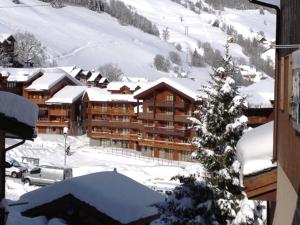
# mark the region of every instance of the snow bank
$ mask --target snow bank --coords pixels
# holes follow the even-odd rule
[[[237,145],[237,150],[238,158],[241,163],[242,167],[242,171],[244,175],[248,175],[265,169],[271,168],[277,165],[272,163],[273,153],[273,126],[274,122],[270,122],[260,126],[249,131],[245,133],[239,141]]]
[[[87,87],[85,86],[65,86],[65,87],[56,93],[53,97],[46,101],[46,104],[70,104],[74,102],[83,95],[84,92]]]
[[[245,95],[248,103],[249,108],[273,108],[271,101],[274,101],[274,79],[272,78],[267,78],[259,82],[253,84],[247,87],[241,87],[239,90],[241,94],[241,95]]]
[[[164,197],[160,194],[123,175],[116,172],[101,172],[65,180],[56,184],[42,188],[36,190],[25,194],[19,199],[22,201],[27,201],[30,203],[23,206],[21,206],[22,210],[30,209],[37,206],[50,202],[63,196],[69,194],[73,194],[76,198],[93,206],[99,211],[124,224],[126,224],[158,213],[157,209],[152,205],[163,201]]]
[[[4,92],[0,91],[0,114],[4,114],[7,117],[14,118],[18,121],[22,123],[26,124],[32,127],[35,127],[37,122],[39,109],[38,106],[29,100],[25,98],[12,93]]]

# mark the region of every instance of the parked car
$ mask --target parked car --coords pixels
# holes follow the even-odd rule
[[[10,159],[6,161],[10,164],[10,167],[5,169],[5,174],[8,176],[10,176],[14,178],[21,177],[23,173],[26,173],[24,172],[28,171],[27,167],[26,167],[22,164],[17,161],[18,160],[13,159]]]
[[[72,169],[73,168],[56,167],[52,166],[48,166],[44,165],[46,166],[40,166],[36,167],[29,171],[23,174],[22,179],[22,181],[26,184],[32,185],[30,184],[37,185],[42,185],[40,186],[52,184],[56,182],[62,181],[62,180],[70,178],[73,176]]]

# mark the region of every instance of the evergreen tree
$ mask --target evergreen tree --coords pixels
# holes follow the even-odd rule
[[[257,210],[261,209],[254,204],[250,207],[240,184],[239,175],[240,165],[236,158],[236,153],[235,148],[238,141],[246,127],[247,118],[241,113],[245,103],[245,99],[239,95],[237,88],[233,79],[233,74],[235,74],[235,68],[229,55],[229,46],[227,43],[225,57],[220,68],[216,68],[211,76],[211,80],[208,84],[202,88],[203,95],[200,99],[202,103],[197,111],[195,118],[192,118],[197,135],[193,142],[197,148],[194,157],[203,165],[204,173],[193,175],[187,178],[177,177],[182,184],[175,189],[168,201],[161,208],[162,215],[161,220],[164,224],[171,224],[175,225],[180,224],[207,225],[216,224],[223,225],[232,224],[239,225],[262,224]],[[207,194],[195,194],[194,191]],[[247,213],[243,213],[247,207]],[[186,218],[192,222],[188,223]]]

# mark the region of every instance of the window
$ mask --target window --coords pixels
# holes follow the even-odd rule
[[[173,122],[167,122],[167,123],[166,127],[169,128],[173,128],[174,126]]]
[[[293,65],[292,84],[292,91],[291,114],[293,125],[294,128],[299,132],[300,132],[300,51],[295,51],[297,52],[293,53]]]
[[[167,95],[166,97],[166,101],[173,101],[174,97],[173,95]]]

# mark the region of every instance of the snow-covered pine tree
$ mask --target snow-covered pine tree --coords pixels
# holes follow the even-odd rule
[[[203,94],[200,100],[202,103],[199,108],[195,113],[196,117],[192,119],[197,133],[194,143],[197,147],[194,157],[203,165],[204,172],[201,174],[195,174],[188,177],[176,177],[182,183],[174,191],[165,204],[160,207],[162,215],[160,221],[161,224],[166,224],[179,225],[183,224],[192,225],[245,225],[262,224],[255,204],[251,207],[248,203],[239,180],[239,173],[240,165],[236,158],[235,148],[238,141],[246,127],[247,118],[243,115],[242,110],[245,104],[245,99],[239,95],[238,90],[232,77],[235,72],[235,68],[229,55],[229,46],[227,42],[225,49],[225,56],[221,67],[214,69],[214,73],[211,76],[211,80],[208,85],[202,88]]]

